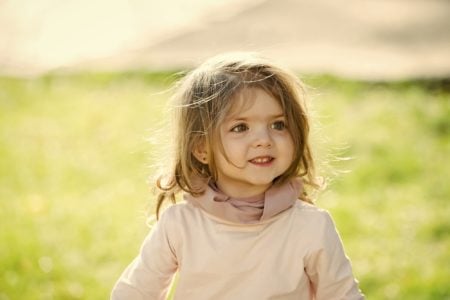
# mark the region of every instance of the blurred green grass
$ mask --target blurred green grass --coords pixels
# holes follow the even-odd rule
[[[145,221],[153,200],[147,180],[153,169],[150,157],[155,150],[149,140],[166,116],[163,112],[174,75],[170,73],[131,72],[127,73],[84,73],[68,75],[49,75],[33,79],[0,78],[0,300],[13,299],[106,299],[118,276],[136,254],[147,231]],[[314,141],[320,157],[329,162],[321,168],[331,180],[328,189],[321,194],[317,204],[332,213],[363,290],[370,299],[448,299],[450,295],[448,280],[450,276],[450,222],[449,195],[450,111],[448,82],[425,81],[386,83],[368,83],[344,80],[327,76],[305,77],[311,89],[312,112],[321,125],[313,127]]]

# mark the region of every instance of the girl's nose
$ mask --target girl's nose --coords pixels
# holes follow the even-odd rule
[[[269,130],[265,129],[261,129],[256,132],[254,137],[253,144],[254,147],[268,147],[272,146],[273,141],[272,140]]]

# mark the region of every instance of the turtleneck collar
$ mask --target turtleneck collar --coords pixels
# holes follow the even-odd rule
[[[302,187],[301,178],[295,178],[282,185],[275,185],[269,188],[265,193],[251,197],[245,198],[233,198],[226,195],[219,190],[214,186],[207,186],[203,195],[194,197],[188,193],[184,194],[184,199],[188,202],[219,218],[224,219],[231,222],[247,224],[251,223],[255,223],[266,220],[292,207],[300,194]]]

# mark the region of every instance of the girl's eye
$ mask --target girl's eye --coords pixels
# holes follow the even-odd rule
[[[285,129],[286,127],[286,126],[284,121],[278,121],[274,122],[271,126],[271,128],[276,130],[280,130],[280,131]]]
[[[242,132],[248,130],[248,126],[244,124],[239,124],[235,126],[230,130],[233,132]]]

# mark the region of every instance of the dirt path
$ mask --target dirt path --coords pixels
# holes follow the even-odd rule
[[[413,78],[450,78],[450,1],[442,0],[273,0],[258,1],[254,0],[238,6],[238,0],[222,6],[212,7],[193,17],[187,23],[174,26],[168,32],[161,28],[157,39],[150,34],[140,40],[133,51],[127,49],[98,58],[75,61],[65,65],[64,69],[99,69],[120,70],[136,68],[163,69],[175,69],[192,67],[211,55],[225,51],[249,50],[261,52],[302,73],[329,73],[352,78],[379,79],[383,80]]]

